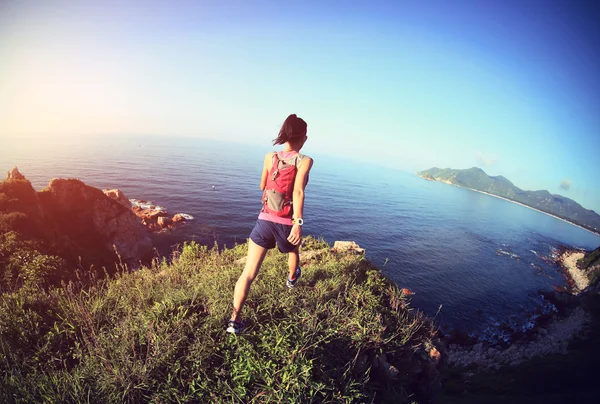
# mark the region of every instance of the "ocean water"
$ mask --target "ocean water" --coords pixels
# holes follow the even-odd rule
[[[308,142],[304,152],[315,159],[306,193],[304,233],[323,238],[330,243],[336,240],[354,240],[367,250],[367,258],[382,269],[387,276],[399,285],[413,291],[412,305],[434,317],[442,328],[456,328],[485,335],[495,332],[499,324],[507,322],[518,328],[529,322],[528,313],[549,309],[538,292],[564,285],[564,279],[557,266],[547,260],[560,245],[591,249],[600,246],[600,237],[563,221],[510,202],[472,191],[440,183],[426,181],[410,173],[355,162],[350,158],[331,157],[310,148]],[[230,247],[247,239],[259,212],[261,194],[259,182],[264,154],[273,149],[268,142],[264,147],[193,138],[143,136],[105,137],[96,136],[65,139],[0,138],[0,169],[6,171],[16,165],[38,190],[45,187],[51,178],[78,178],[97,188],[120,188],[128,197],[149,200],[167,208],[170,214],[189,213],[196,219],[168,233],[152,235],[153,240],[160,254],[167,255],[185,240]]]

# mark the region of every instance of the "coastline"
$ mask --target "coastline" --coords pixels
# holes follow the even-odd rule
[[[577,266],[577,261],[584,257],[584,253],[579,251],[571,251],[567,250],[561,254],[558,261],[562,267],[563,266],[573,281],[574,285],[574,289],[573,293],[578,294],[582,291],[589,286],[589,280],[586,274],[581,270]]]
[[[553,292],[555,306],[557,302],[561,307],[542,323],[536,324],[527,337],[524,336],[508,345],[494,344],[479,340],[473,341],[467,344],[455,343],[451,340],[447,340],[446,352],[448,363],[451,367],[484,370],[497,370],[503,367],[510,367],[519,365],[536,357],[542,357],[554,354],[567,354],[569,350],[569,344],[576,337],[585,335],[592,320],[592,316],[582,307],[579,295],[589,284],[588,278],[584,271],[577,268],[577,261],[584,256],[584,252],[570,249],[565,249],[560,255],[556,261],[564,270],[569,288]]]
[[[507,201],[530,209],[560,220],[582,229],[591,233],[595,235],[600,236],[600,234],[570,221],[552,214],[540,210],[528,205],[497,195],[493,194],[483,191],[451,183],[452,182],[447,181],[433,180],[434,181],[443,183],[465,189],[480,193],[487,195]]]

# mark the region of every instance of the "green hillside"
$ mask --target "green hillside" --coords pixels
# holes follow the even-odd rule
[[[517,187],[503,176],[489,176],[482,169],[475,167],[467,169],[442,169],[435,167],[416,173],[424,179],[444,182],[463,187],[485,192],[515,201],[561,218],[600,234],[600,215],[593,211],[584,208],[576,202],[561,195],[551,194],[547,190],[526,191]]]
[[[168,263],[164,260],[130,273],[124,269],[114,277],[90,283],[74,282],[57,288],[47,288],[31,283],[3,292],[0,302],[0,397],[11,397],[11,401],[71,403],[86,401],[101,403],[142,402],[367,402],[386,400],[397,402],[426,401],[433,387],[438,386],[436,365],[430,355],[434,331],[429,321],[409,309],[404,294],[360,255],[332,252],[326,243],[308,238],[304,251],[315,251],[304,263],[303,276],[298,287],[290,291],[285,285],[287,256],[271,249],[251,290],[244,313],[248,331],[239,337],[224,333],[224,327],[230,313],[233,288],[242,267],[237,261],[248,253],[246,243],[224,252],[189,243]]]

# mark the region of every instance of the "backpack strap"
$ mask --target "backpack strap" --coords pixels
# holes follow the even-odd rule
[[[298,167],[299,162],[301,161],[304,156],[297,152],[286,158],[284,158],[279,154],[282,152],[275,152],[279,158],[279,162],[283,162],[284,164],[293,165],[297,167]]]
[[[274,151],[272,159],[272,166],[270,171],[272,174],[272,180],[275,180],[279,172],[279,163],[290,164],[285,162],[293,160],[293,164],[297,170],[298,165],[301,160],[303,156],[299,153],[294,154],[293,156],[287,159],[284,159],[279,156],[279,152]]]
[[[272,180],[275,180],[278,174],[279,170],[278,165],[279,167],[279,162],[280,160],[277,152],[273,152],[272,165],[271,170],[272,176]]]

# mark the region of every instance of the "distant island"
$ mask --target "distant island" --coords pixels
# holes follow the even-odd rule
[[[512,201],[540,211],[564,220],[600,235],[600,215],[593,211],[584,208],[576,202],[563,196],[550,193],[546,190],[528,191],[518,188],[503,176],[489,176],[482,169],[475,167],[467,169],[442,169],[435,167],[417,173],[418,176],[427,180],[436,181],[458,186],[485,193]]]

